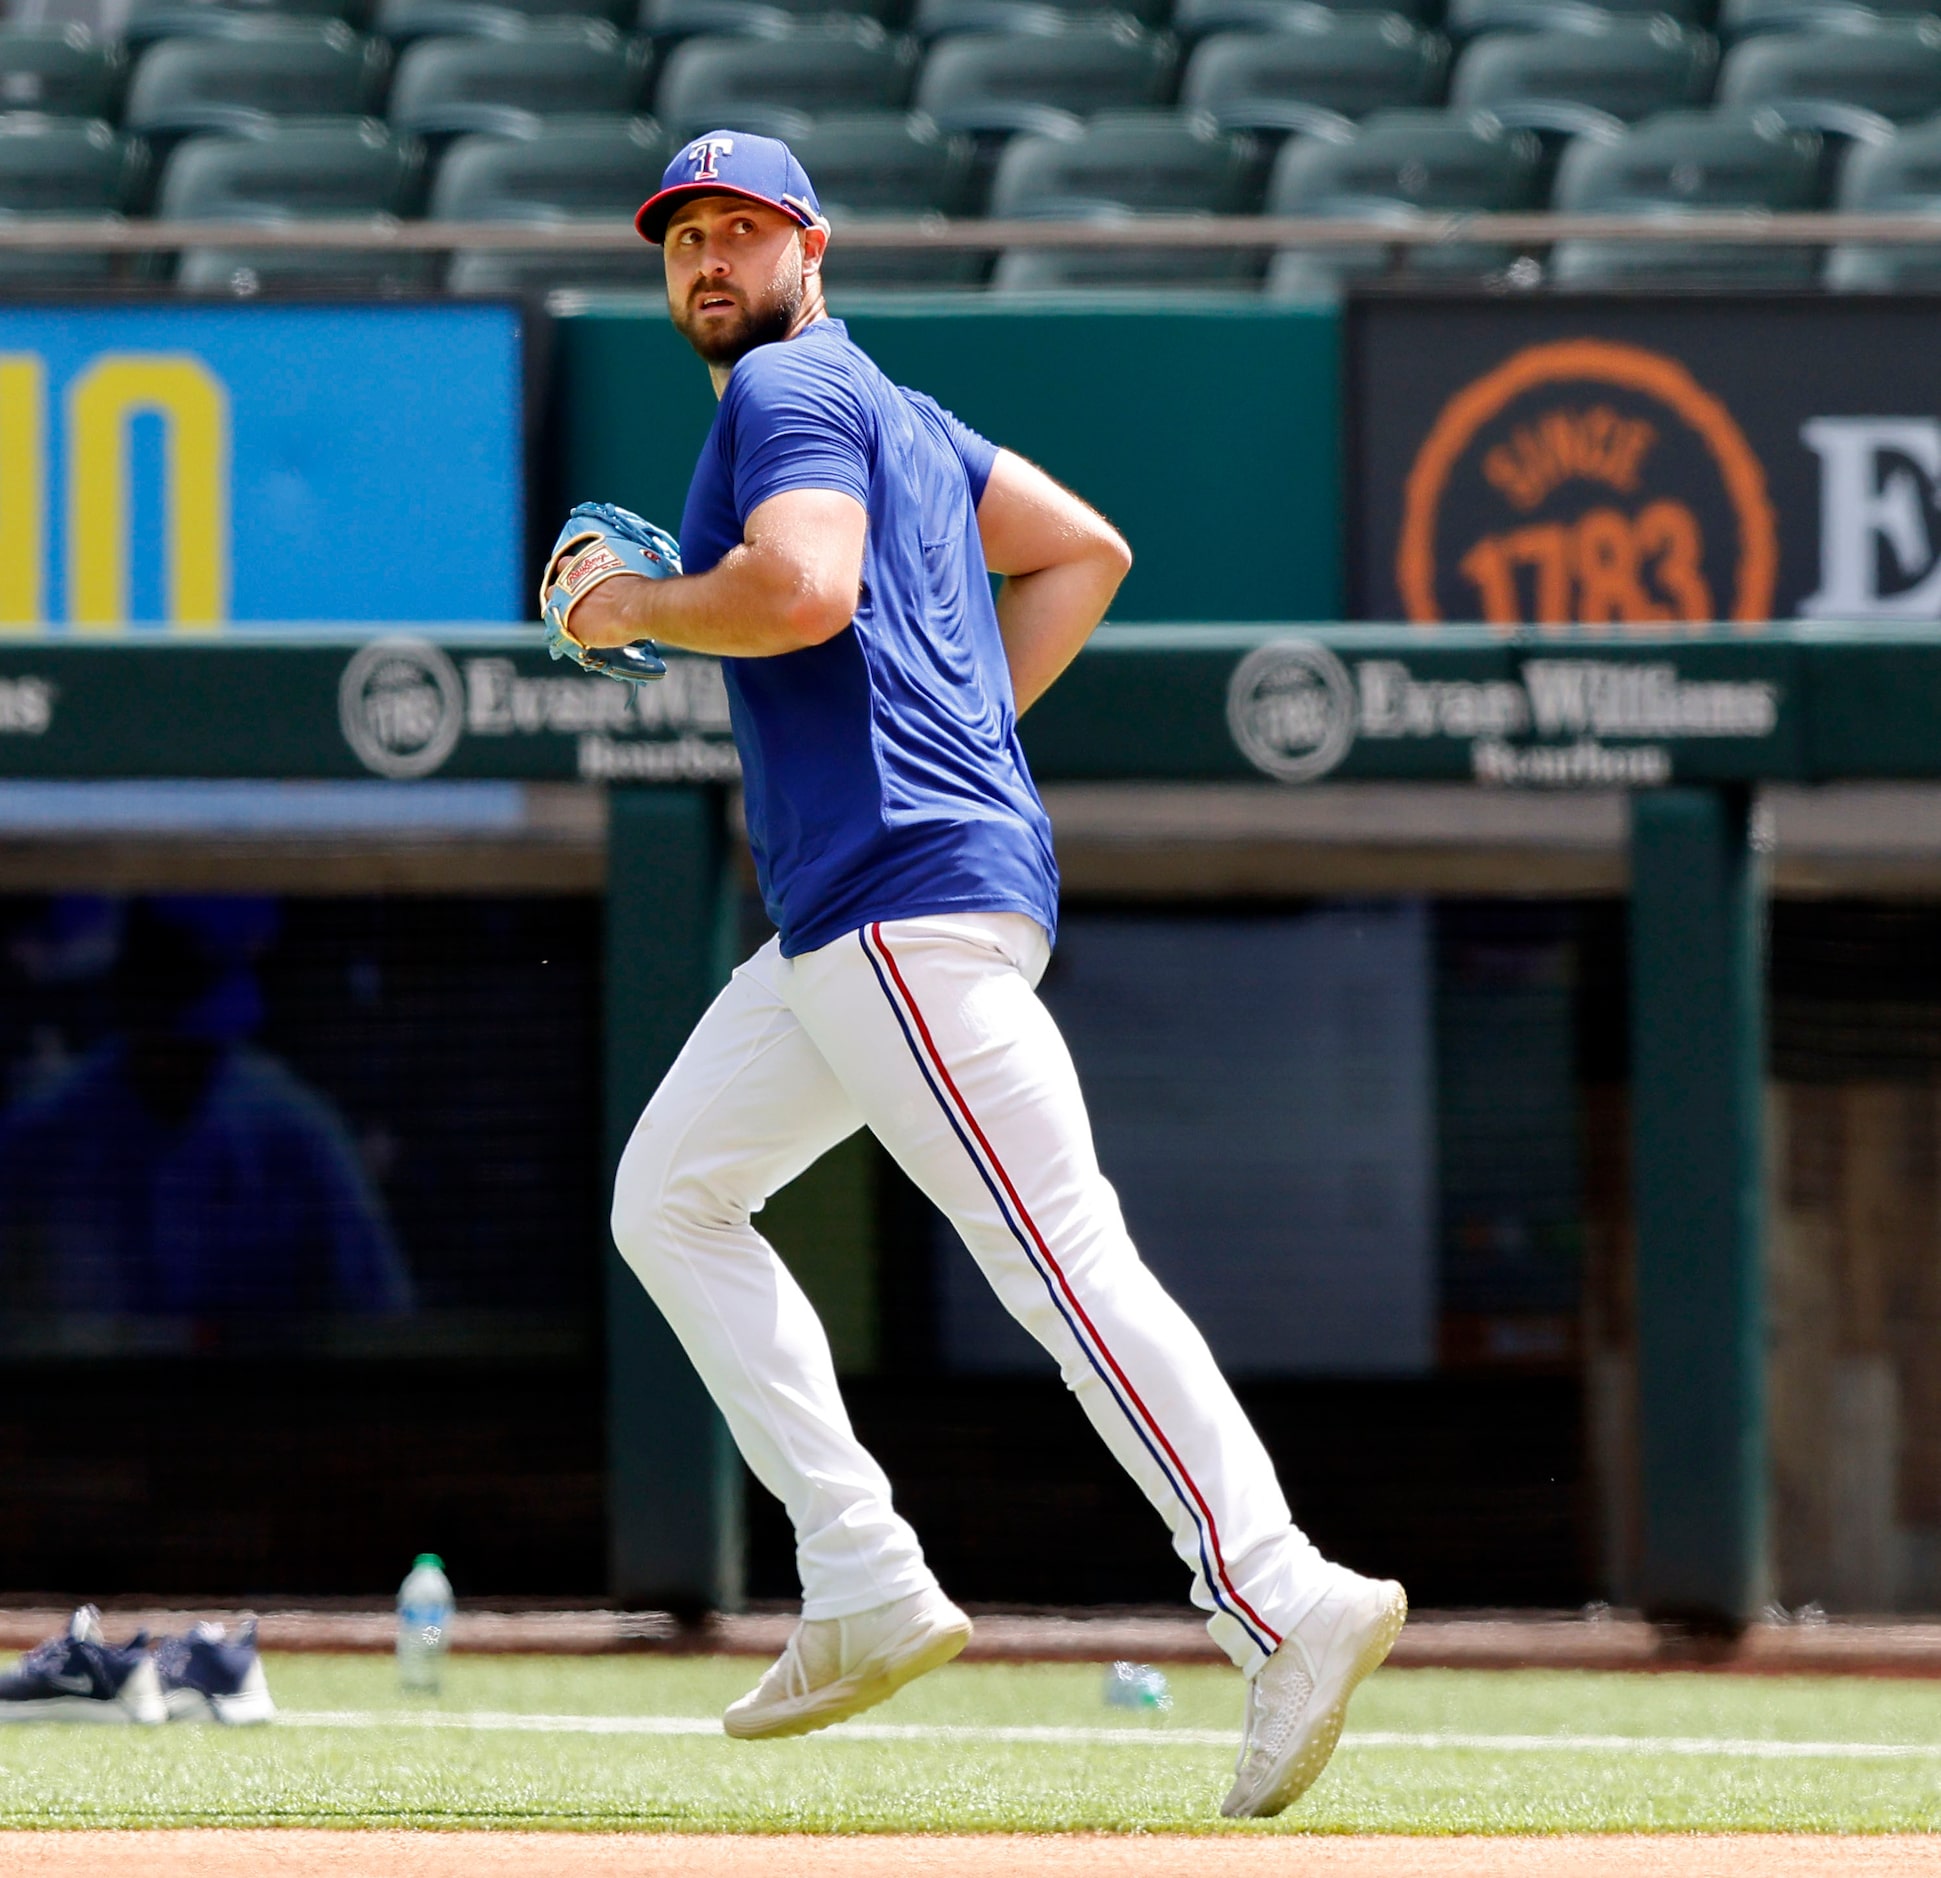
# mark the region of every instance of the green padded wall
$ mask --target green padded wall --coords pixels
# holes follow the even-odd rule
[[[995,300],[852,298],[838,306],[853,335],[894,379],[929,393],[995,441],[1039,462],[1106,512],[1129,537],[1137,562],[1113,612],[1119,621],[1336,619],[1342,608],[1338,315],[1329,307],[1147,301],[1004,304]],[[706,373],[656,305],[597,303],[557,322],[559,492],[565,501],[614,500],[677,529],[691,467],[714,410]]]

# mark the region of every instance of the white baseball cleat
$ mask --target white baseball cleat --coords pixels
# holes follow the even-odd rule
[[[911,1680],[957,1657],[972,1636],[971,1620],[939,1590],[933,1588],[846,1618],[799,1622],[785,1650],[752,1691],[726,1709],[722,1724],[727,1735],[743,1740],[801,1735],[837,1723],[882,1701]]]
[[[1407,1619],[1407,1597],[1400,1583],[1366,1579],[1343,1569],[1338,1582],[1287,1636],[1248,1686],[1245,1724],[1235,1783],[1220,1809],[1225,1818],[1264,1818],[1276,1815],[1307,1791],[1327,1765],[1341,1734],[1347,1704],[1356,1687],[1384,1661]]]

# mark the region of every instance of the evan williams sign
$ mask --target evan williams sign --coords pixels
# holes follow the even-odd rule
[[[1771,616],[1778,562],[1777,528],[1763,467],[1729,411],[1675,359],[1631,345],[1581,338],[1527,347],[1444,403],[1409,472],[1394,576],[1407,620],[1478,619],[1502,626],[1555,623],[1658,625],[1726,619],[1761,622]]]

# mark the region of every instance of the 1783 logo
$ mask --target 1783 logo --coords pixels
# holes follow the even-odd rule
[[[1462,389],[1442,409],[1409,470],[1395,573],[1407,618],[1418,623],[1481,619],[1497,626],[1631,626],[1648,631],[1681,622],[1763,621],[1771,617],[1779,559],[1776,522],[1764,469],[1729,410],[1676,359],[1636,346],[1594,338],[1531,345]]]

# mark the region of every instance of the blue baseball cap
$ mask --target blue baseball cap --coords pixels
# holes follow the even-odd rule
[[[821,213],[814,189],[803,167],[786,144],[778,139],[719,129],[694,138],[678,152],[664,170],[661,187],[637,212],[634,226],[647,242],[661,244],[671,216],[684,201],[703,195],[726,193],[766,204],[807,227],[820,225]]]

